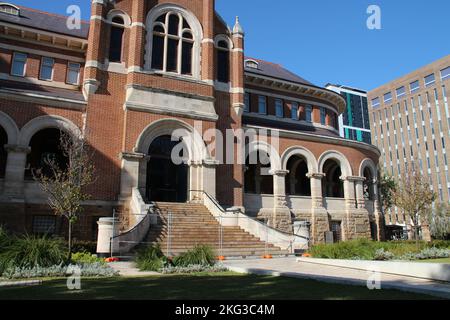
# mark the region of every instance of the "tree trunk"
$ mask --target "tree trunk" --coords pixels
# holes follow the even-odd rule
[[[68,263],[72,262],[71,261],[72,251],[72,222],[70,218],[69,217],[68,222],[69,223],[68,230]]]

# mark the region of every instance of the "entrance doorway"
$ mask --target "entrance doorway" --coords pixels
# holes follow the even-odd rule
[[[148,153],[150,157],[147,167],[147,172],[146,195],[148,200],[158,202],[175,202],[182,203],[187,201],[188,187],[188,167],[185,163],[178,165],[174,163],[171,156],[173,149],[182,141],[172,141],[170,136],[160,136],[151,143]],[[184,157],[181,150],[180,157]]]

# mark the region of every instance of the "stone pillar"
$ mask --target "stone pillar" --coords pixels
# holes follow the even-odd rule
[[[99,257],[108,257],[112,254],[120,253],[119,246],[120,245],[118,241],[114,241],[114,236],[119,236],[119,231],[120,223],[118,219],[110,218],[100,218],[97,224],[98,224],[97,253]],[[112,245],[112,250],[110,249]]]
[[[4,193],[6,197],[14,199],[23,199],[24,195],[24,176],[27,159],[27,155],[31,152],[31,148],[27,146],[13,145],[6,145],[5,148],[8,153],[5,177]]]
[[[344,189],[346,209],[346,220],[344,224],[344,232],[343,236],[344,240],[350,240],[360,238],[365,238],[370,239],[371,234],[370,231],[370,225],[369,214],[365,207],[357,208],[356,203],[355,184],[360,186],[357,187],[358,190],[357,193],[362,193],[362,183],[365,178],[356,176],[349,176],[340,178],[344,181]],[[363,199],[365,197],[362,195]]]
[[[292,233],[293,229],[292,221],[291,216],[291,212],[287,205],[285,187],[285,178],[289,171],[283,170],[275,170],[270,172],[273,174],[274,192],[274,212],[271,224],[271,226],[282,231]]]
[[[322,188],[322,180],[326,175],[322,173],[312,173],[307,175],[308,178],[310,178],[311,188],[311,197],[312,201],[311,216],[311,233],[310,237],[312,243],[323,243],[325,240],[325,232],[329,231],[329,223],[328,214],[325,207],[323,203]]]
[[[378,191],[378,183],[376,179],[374,179],[372,185],[371,185],[373,197],[374,197],[374,215],[375,221],[377,225],[377,237],[378,241],[386,240],[385,239],[385,218],[382,212],[382,209],[380,203]]]
[[[364,190],[364,184],[365,178],[363,177],[359,178],[361,179],[356,179],[356,177],[355,176],[354,185],[355,183],[356,199],[357,207],[360,208],[364,208],[366,207],[365,203]]]
[[[214,54],[215,51],[214,46],[214,24],[215,2],[214,0],[203,0],[203,17],[202,21],[203,31],[203,36],[204,38],[202,42],[201,76],[202,80],[214,82],[215,76],[214,69],[215,71]]]
[[[124,200],[131,197],[133,188],[137,187],[141,188],[139,181],[141,180],[140,177],[142,165],[146,165],[150,157],[141,153],[128,153],[124,152],[121,154],[122,160],[121,176],[120,193],[120,199]]]

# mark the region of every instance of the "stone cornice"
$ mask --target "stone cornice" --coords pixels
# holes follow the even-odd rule
[[[344,113],[346,106],[346,102],[344,98],[335,92],[327,89],[318,87],[311,85],[298,83],[279,79],[253,73],[249,72],[245,72],[245,79],[246,83],[253,84],[259,86],[265,87],[276,90],[289,92],[295,94],[300,94],[331,102],[335,106],[337,107],[338,113]]]
[[[340,137],[334,137],[324,136],[313,134],[303,132],[272,128],[264,127],[249,125],[245,125],[244,128],[255,129],[262,129],[271,131],[278,131],[280,137],[284,137],[298,139],[306,140],[316,142],[346,146],[350,147],[369,151],[375,153],[378,157],[382,156],[380,150],[375,146],[371,145],[361,142],[350,140],[345,139]]]

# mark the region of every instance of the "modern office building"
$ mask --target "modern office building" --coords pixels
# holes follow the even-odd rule
[[[443,58],[402,77],[368,92],[370,120],[372,125],[372,135],[374,144],[381,150],[380,166],[388,173],[398,178],[412,165],[419,169],[422,174],[428,178],[433,189],[438,196],[439,201],[448,203],[450,198],[450,179],[448,163],[448,158],[450,150],[450,113],[449,109],[450,65],[450,55]],[[406,228],[405,217],[396,209],[386,215],[386,223],[392,230]]]
[[[370,144],[372,143],[371,138],[371,133],[368,109],[367,91],[365,91],[347,86],[332,84],[328,84],[324,87],[328,89],[336,92],[343,96],[347,103],[346,109],[339,117],[340,136],[352,140],[363,142]]]

